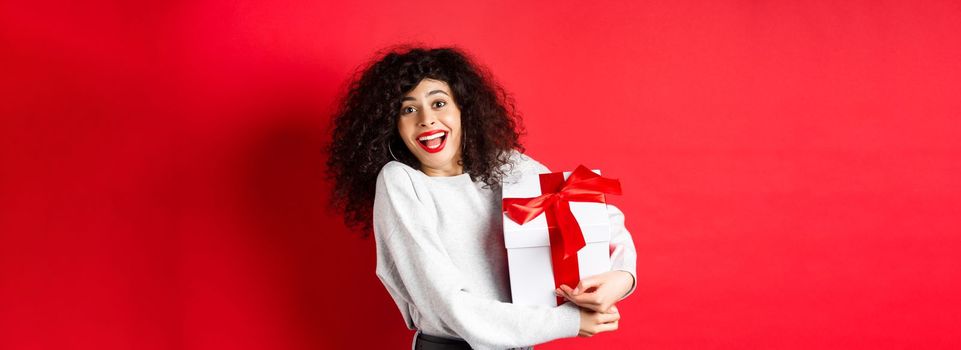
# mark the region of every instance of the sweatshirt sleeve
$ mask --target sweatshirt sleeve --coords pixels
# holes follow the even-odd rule
[[[611,246],[614,251],[611,257],[612,261],[612,271],[624,271],[629,273],[632,277],[634,281],[631,288],[621,299],[622,300],[633,293],[637,285],[636,280],[636,259],[637,255],[631,234],[626,228],[625,223],[625,215],[620,209],[608,203],[607,207],[610,220],[611,238]],[[522,162],[528,163],[537,173],[547,173],[551,172],[548,168],[539,162],[525,155],[516,155],[521,157]]]
[[[449,257],[440,240],[436,228],[436,214],[429,200],[419,197],[415,182],[403,167],[386,166],[378,177],[374,205],[374,227],[378,258],[377,275],[394,296],[399,305],[408,304],[416,306],[420,315],[418,322],[429,322],[442,325],[477,349],[498,349],[529,346],[561,338],[578,336],[580,322],[579,307],[568,302],[556,307],[516,305],[478,296],[469,292],[467,282]]]
[[[611,257],[612,261],[612,271],[626,271],[631,275],[634,281],[630,290],[620,299],[622,300],[633,293],[637,286],[636,269],[636,259],[637,255],[635,246],[631,235],[625,226],[625,217],[622,211],[614,205],[608,204],[607,207],[610,220],[611,234],[611,247],[615,249]]]

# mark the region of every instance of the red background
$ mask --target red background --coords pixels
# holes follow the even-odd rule
[[[622,304],[621,330],[589,339],[564,339],[538,348],[959,348],[961,316],[961,221],[959,114],[961,97],[961,5],[956,1],[907,1],[711,2],[677,0],[608,3],[504,2],[486,4],[409,1],[308,1],[60,2],[0,3],[0,349],[300,349],[366,347],[407,348],[411,335],[374,272],[373,241],[356,239],[325,206],[328,186],[322,179],[326,122],[352,72],[381,48],[401,42],[460,45],[489,67],[516,99],[528,125],[527,152],[556,171],[584,163],[621,179],[628,194],[614,201],[625,211],[638,251],[639,290]]]

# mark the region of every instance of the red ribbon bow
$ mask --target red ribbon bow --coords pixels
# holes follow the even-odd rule
[[[512,220],[522,225],[528,222],[544,212],[548,211],[548,218],[556,218],[556,225],[561,237],[559,243],[564,247],[553,247],[552,249],[561,248],[564,261],[575,254],[586,245],[581,229],[570,209],[569,202],[594,202],[605,203],[604,194],[622,194],[619,180],[602,177],[580,164],[564,182],[562,173],[540,174],[541,180],[542,195],[531,198],[503,198],[504,213]],[[550,227],[553,220],[548,220]]]

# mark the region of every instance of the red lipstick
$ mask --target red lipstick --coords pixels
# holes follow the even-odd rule
[[[439,130],[433,130],[421,133],[417,137],[418,144],[428,153],[436,153],[441,151],[446,144],[446,140],[449,135],[446,131],[437,129]]]

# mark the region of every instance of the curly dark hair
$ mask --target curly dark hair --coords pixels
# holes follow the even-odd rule
[[[496,187],[506,174],[503,166],[509,162],[511,150],[525,151],[519,139],[524,133],[522,121],[516,110],[513,99],[496,81],[486,68],[477,64],[463,50],[453,47],[427,48],[402,45],[381,51],[375,60],[356,72],[331,121],[332,127],[330,144],[325,148],[328,154],[326,174],[333,186],[329,204],[337,210],[343,210],[346,225],[359,229],[362,237],[367,237],[372,231],[372,210],[375,193],[376,179],[382,167],[393,159],[391,151],[398,160],[418,170],[421,165],[399,137],[397,125],[403,97],[425,78],[443,81],[449,85],[456,105],[460,108],[463,136],[462,167],[474,181],[483,181],[488,188]]]

